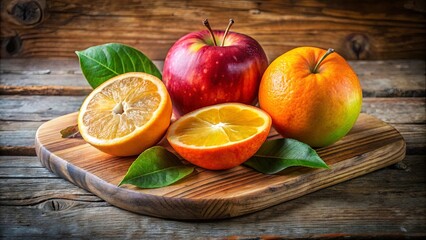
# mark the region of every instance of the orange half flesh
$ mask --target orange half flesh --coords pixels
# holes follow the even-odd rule
[[[157,77],[144,73],[126,73],[113,78],[105,82],[95,89],[86,99],[82,104],[78,118],[78,124],[81,135],[86,141],[103,152],[118,156],[126,156],[139,154],[145,149],[154,145],[161,139],[170,123],[172,108],[171,100],[163,83]]]
[[[237,103],[225,103],[202,108],[185,115],[172,124],[169,129],[167,135],[167,139],[175,151],[185,159],[194,164],[204,168],[213,170],[228,169],[237,166],[252,156],[260,147],[266,139],[269,133],[271,126],[271,117],[260,109],[255,107]]]

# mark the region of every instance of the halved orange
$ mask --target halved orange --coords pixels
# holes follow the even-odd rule
[[[102,84],[92,91],[82,104],[78,118],[78,124],[79,130],[82,136],[88,143],[102,151],[109,154],[119,156],[127,156],[140,154],[144,150],[156,144],[163,136],[169,126],[172,112],[172,105],[170,97],[162,81],[156,77],[149,74],[136,72],[132,72],[116,76]]]
[[[193,164],[211,170],[217,170],[228,169],[239,165],[254,155],[267,138],[271,127],[271,119],[269,115],[259,108],[239,103],[226,103],[206,107],[196,110],[181,117],[170,126],[166,136],[168,141],[175,151],[182,157]]]

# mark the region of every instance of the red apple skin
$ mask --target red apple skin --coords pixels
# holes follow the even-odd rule
[[[214,46],[209,31],[205,30],[188,34],[179,39],[171,48],[166,57],[163,69],[163,81],[167,88],[172,99],[175,114],[179,116],[202,107],[227,102],[238,102],[246,104],[256,104],[258,91],[261,78],[268,65],[268,61],[265,52],[257,41],[246,35],[233,32],[229,32],[227,36],[223,47],[219,46],[221,44],[224,31],[213,31],[215,35],[218,46]]]

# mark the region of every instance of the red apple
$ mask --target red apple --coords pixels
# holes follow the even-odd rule
[[[268,65],[266,54],[258,42],[249,36],[242,34],[228,31],[233,22],[232,18],[226,31],[212,31],[206,19],[204,22],[209,30],[200,31],[187,34],[178,40],[171,48],[166,57],[163,69],[163,80],[171,96],[176,115],[182,115],[193,110],[206,106],[228,102],[238,102],[248,104],[254,104],[257,99],[258,90],[261,78]]]

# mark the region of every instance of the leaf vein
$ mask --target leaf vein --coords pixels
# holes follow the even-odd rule
[[[106,65],[100,62],[94,58],[91,57],[82,53],[81,52],[82,56],[83,56],[93,61],[106,69],[117,75],[119,75],[119,73],[118,73]]]

